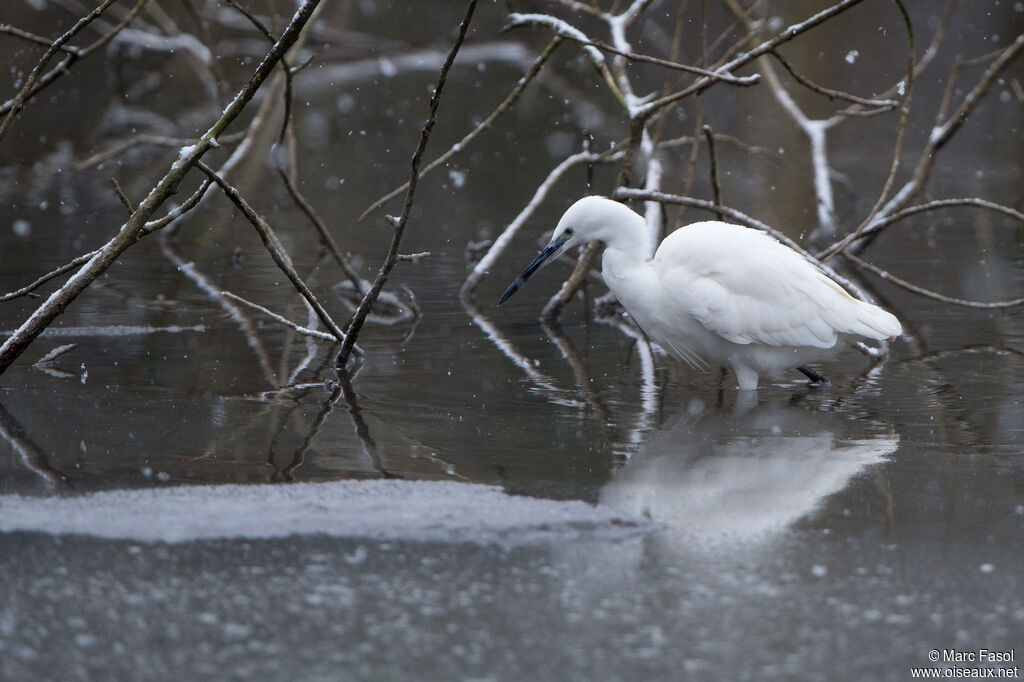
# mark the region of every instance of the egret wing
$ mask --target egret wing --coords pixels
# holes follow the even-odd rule
[[[879,339],[889,335],[864,320],[869,309],[890,317],[888,313],[853,298],[837,284],[798,254],[764,233],[724,223],[709,222],[695,224],[678,230],[665,240],[655,259],[663,287],[666,313],[677,316],[688,315],[709,331],[737,344],[759,343],[774,346],[806,346],[826,348],[834,346],[839,333],[857,333]]]

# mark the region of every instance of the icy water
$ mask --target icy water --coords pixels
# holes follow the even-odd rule
[[[76,302],[0,381],[0,679],[519,680],[904,680],[918,667],[1001,669],[1018,678],[1024,643],[1024,321],[1021,309],[973,310],[927,301],[868,274],[862,280],[907,329],[878,367],[853,352],[821,367],[834,385],[811,389],[795,371],[743,396],[729,376],[695,372],[655,353],[652,389],[636,341],[575,305],[547,332],[536,315],[569,269],[553,264],[499,310],[493,303],[570,201],[585,191],[582,170],[565,178],[468,303],[459,300],[469,243],[495,237],[525,204],[546,172],[576,147],[581,127],[616,140],[624,124],[609,100],[582,101],[589,65],[572,61],[455,161],[423,181],[403,251],[432,254],[397,267],[388,288],[417,309],[415,319],[370,323],[360,338],[366,360],[348,390],[335,389],[329,348],[305,342],[256,313],[228,307],[210,292],[228,289],[303,323],[308,315],[249,227],[218,195],[170,241],[148,236]],[[381,215],[353,220],[371,200],[405,180],[432,81],[462,7],[445,3],[429,36],[415,10],[356,3],[327,16],[339,33],[320,35],[322,58],[296,79],[299,162],[304,192],[329,220],[365,278],[373,275],[391,236]],[[0,148],[0,293],[11,291],[108,239],[125,214],[106,181],[114,174],[137,201],[178,151],[142,151],[80,171],[71,164],[109,147],[120,129],[188,135],[211,115],[191,92],[177,101],[111,97],[128,83],[144,83],[145,62],[127,62],[116,74],[85,60],[89,88],[59,90],[16,123]],[[962,299],[997,300],[1024,296],[1024,231],[1008,216],[962,208],[920,215],[883,234],[866,256],[905,279]],[[706,96],[704,115],[721,131],[778,149],[771,159],[722,148],[725,201],[800,238],[816,221],[804,140],[764,94],[761,106],[738,111],[736,93],[716,88]],[[937,165],[929,189],[935,197],[979,196],[1018,208],[1022,206],[1020,64],[1011,67]],[[456,140],[503,98],[543,44],[543,37],[500,33],[503,7],[485,5],[456,70],[428,158]],[[311,286],[340,320],[346,315],[335,264],[317,256],[317,239],[257,154],[233,178],[275,227]],[[836,130],[830,142],[841,220],[852,222],[872,205],[888,166],[893,118],[879,117]],[[839,85],[861,93],[883,89],[902,68],[900,47],[866,48],[880,20],[863,7],[850,14],[851,28],[791,46],[794,61],[827,53]],[[946,58],[917,89],[907,149],[915,155],[929,131],[953,54],[982,55],[1024,31],[1024,12],[1001,2],[977,10],[950,32]],[[40,303],[24,298],[0,304],[0,329],[10,332]],[[253,65],[231,61],[224,67],[235,84]],[[26,8],[9,21],[45,32]],[[32,364],[65,343],[76,347],[40,367]],[[595,187],[606,192],[615,176],[598,169]],[[917,7],[922,36],[937,19]],[[657,30],[638,48],[663,49]],[[71,105],[84,111],[70,130],[65,117]],[[978,78],[968,70],[959,97]],[[4,57],[21,54],[2,38]]]

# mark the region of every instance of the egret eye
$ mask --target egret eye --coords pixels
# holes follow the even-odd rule
[[[572,237],[574,233],[573,229],[571,228],[567,228],[563,233],[564,235],[568,237]]]

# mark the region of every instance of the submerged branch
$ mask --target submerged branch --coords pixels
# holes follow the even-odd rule
[[[315,339],[332,343],[338,342],[334,335],[298,325],[298,324],[258,304],[225,290],[220,292],[222,296],[261,313],[273,320],[301,334]]]

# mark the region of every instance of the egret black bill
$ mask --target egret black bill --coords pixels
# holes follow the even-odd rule
[[[547,246],[542,249],[538,255],[510,285],[498,300],[498,305],[502,304],[522,287],[525,283],[537,270],[560,254],[563,246],[572,234],[564,232],[562,235],[550,242]]]

